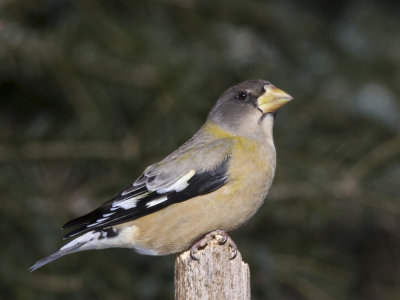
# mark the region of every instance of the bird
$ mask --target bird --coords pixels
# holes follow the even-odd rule
[[[66,223],[62,228],[71,230],[64,238],[74,238],[51,255],[35,263],[29,270],[33,271],[65,255],[85,250],[102,249],[115,247],[130,248],[141,254],[148,255],[165,255],[182,252],[190,249],[190,257],[197,259],[198,250],[206,245],[210,238],[219,236],[221,243],[229,242],[233,254],[232,259],[236,256],[237,246],[228,235],[245,224],[258,211],[269,191],[274,177],[276,166],[276,152],[273,139],[273,125],[278,109],[293,99],[289,94],[276,87],[268,81],[259,79],[245,81],[232,86],[222,93],[208,115],[206,121],[194,135],[176,150],[161,160],[147,167],[137,179],[113,198],[91,212]]]

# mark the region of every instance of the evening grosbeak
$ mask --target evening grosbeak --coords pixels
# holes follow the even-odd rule
[[[235,255],[237,247],[226,233],[236,230],[249,220],[261,206],[271,186],[276,166],[276,156],[273,138],[273,125],[277,110],[294,98],[265,80],[250,80],[238,84],[228,89],[221,95],[209,114],[205,124],[185,143],[175,151],[162,160],[146,168],[140,177],[115,197],[90,213],[66,223],[63,228],[75,228],[64,237],[68,238],[80,235],[49,256],[35,263],[29,270],[33,271],[64,255],[84,250],[118,247],[132,248],[141,254],[152,255],[165,255],[183,251],[191,247],[191,257],[197,259],[195,255],[199,247],[205,246],[207,239],[217,234],[223,237],[222,242],[229,241]]]

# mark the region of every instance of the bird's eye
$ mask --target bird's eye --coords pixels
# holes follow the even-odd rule
[[[247,97],[247,93],[244,91],[242,91],[237,94],[237,98],[240,100],[245,100]]]

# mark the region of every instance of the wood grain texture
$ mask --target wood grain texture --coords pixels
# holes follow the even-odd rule
[[[250,273],[248,264],[244,263],[241,255],[238,250],[236,258],[229,260],[232,253],[228,243],[219,246],[217,239],[212,239],[208,245],[197,253],[198,261],[191,259],[189,251],[184,252],[177,256],[175,263],[175,300],[200,299],[228,299],[232,300],[237,299],[250,299]]]

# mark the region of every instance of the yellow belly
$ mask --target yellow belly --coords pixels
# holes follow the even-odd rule
[[[219,229],[228,232],[235,230],[245,223],[257,212],[269,190],[272,182],[275,170],[275,150],[273,145],[254,151],[254,144],[242,143],[233,149],[229,174],[229,183],[212,193],[190,199],[167,207],[158,212],[142,217],[123,226],[136,226],[135,233],[132,237],[132,245],[144,254],[161,255],[179,252],[187,249],[195,242],[211,231]]]

